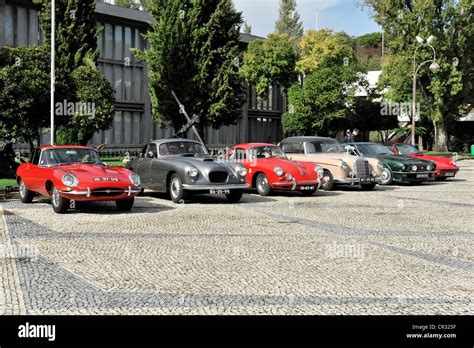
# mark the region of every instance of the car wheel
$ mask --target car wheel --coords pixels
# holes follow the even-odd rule
[[[257,175],[256,184],[256,188],[259,195],[264,196],[268,196],[270,195],[272,190],[267,177],[265,174],[261,173]]]
[[[169,189],[170,196],[173,202],[176,203],[182,203],[183,200],[187,198],[187,194],[183,187],[181,177],[177,174],[173,174],[170,180]]]
[[[25,184],[22,179],[19,179],[19,189],[21,202],[26,204],[31,203],[32,203],[34,197],[34,193],[26,188]]]
[[[53,186],[51,190],[51,201],[53,208],[54,211],[59,214],[63,214],[66,213],[70,205],[70,201],[66,199],[63,198],[60,194],[58,189],[54,186]]]
[[[226,194],[226,197],[230,204],[231,203],[239,203],[243,195],[243,191],[241,190],[232,190],[230,194]]]
[[[316,191],[317,190],[304,190],[306,191],[301,191],[301,192],[303,196],[307,196],[308,197],[313,195]]]
[[[374,183],[371,183],[367,184],[361,184],[362,189],[365,191],[371,191],[375,188],[376,184]]]
[[[322,178],[321,179],[321,188],[326,191],[330,191],[335,187],[334,182],[334,180],[331,172],[327,170],[324,170],[324,173]]]
[[[134,204],[134,198],[130,198],[130,199],[117,200],[116,203],[116,205],[119,211],[130,211],[132,208]]]
[[[381,184],[384,185],[388,185],[392,184],[393,180],[393,176],[391,170],[386,168],[387,169],[384,169],[381,175]]]

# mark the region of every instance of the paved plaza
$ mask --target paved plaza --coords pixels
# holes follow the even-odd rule
[[[227,204],[225,197],[198,196],[194,202],[176,205],[161,195],[148,194],[138,199],[132,213],[118,213],[113,203],[78,205],[76,210],[66,215],[55,215],[48,200],[36,199],[34,204],[24,205],[15,200],[0,203],[0,314],[309,314],[473,314],[474,307],[474,161],[462,161],[457,179],[422,184],[378,187],[371,193],[355,187],[342,188],[332,192],[318,192],[312,198],[290,193],[262,198],[255,194],[245,195],[240,205]]]

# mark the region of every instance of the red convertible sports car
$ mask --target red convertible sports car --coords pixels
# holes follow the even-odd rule
[[[34,149],[29,162],[21,164],[17,171],[17,180],[20,190],[20,195],[22,203],[31,203],[35,194],[51,197],[53,209],[57,213],[65,213],[71,206],[71,201],[115,201],[118,209],[122,211],[129,211],[133,207],[134,197],[141,192],[141,182],[140,177],[127,169],[107,166],[102,162],[97,151],[93,148],[80,146],[47,146]]]
[[[411,157],[430,161],[435,162],[436,166],[435,179],[438,180],[445,180],[456,175],[459,170],[458,166],[455,163],[451,158],[449,158],[438,156],[432,156],[424,154],[411,144],[399,143],[392,146],[395,155],[403,155]]]
[[[244,164],[247,170],[247,183],[252,188],[256,188],[259,194],[263,196],[269,195],[272,190],[299,191],[304,195],[310,196],[320,187],[320,180],[323,175],[323,169],[314,163],[292,161],[288,159],[281,148],[273,144],[257,143],[251,143],[249,144],[241,144],[231,148],[227,156],[227,160],[234,160]]]

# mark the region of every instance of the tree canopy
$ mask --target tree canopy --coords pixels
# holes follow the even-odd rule
[[[96,131],[109,129],[113,121],[114,107],[114,92],[105,76],[99,70],[96,65],[99,54],[97,43],[99,30],[96,25],[94,0],[69,0],[57,2],[56,9],[57,22],[55,31],[56,37],[56,72],[55,103],[80,103],[93,105],[96,114],[93,118],[75,110],[72,114],[64,115],[57,115],[56,120],[58,135],[58,142],[76,143],[86,145]],[[50,0],[36,0],[37,3],[41,3],[43,7],[40,13],[41,27],[45,35],[45,46],[50,47],[50,34],[51,4]],[[82,130],[78,131],[79,125]]]
[[[257,95],[260,99],[266,97],[268,86],[278,82],[283,88],[289,88],[297,79],[297,73],[295,69],[297,58],[297,53],[293,46],[292,39],[286,34],[270,34],[266,40],[257,40],[250,43],[247,51],[244,55],[244,61],[240,72],[247,82],[255,87]]]
[[[280,0],[279,18],[276,23],[275,28],[275,33],[282,34],[287,34],[292,40],[296,48],[299,44],[299,41],[303,34],[303,26],[300,20],[300,16],[296,9],[297,5],[295,0]]]
[[[435,132],[434,149],[438,151],[446,151],[449,129],[459,117],[464,116],[473,104],[473,61],[472,48],[474,44],[474,23],[473,16],[474,6],[471,0],[409,0],[401,2],[378,0],[365,0],[364,4],[371,9],[376,20],[391,37],[388,46],[388,53],[381,82],[383,87],[390,87],[388,97],[393,100],[410,102],[412,98],[410,93],[413,70],[413,53],[419,44],[415,38],[418,35],[426,40],[432,34],[435,38],[431,43],[436,50],[436,61],[440,67],[435,73],[428,70],[429,63],[421,68],[418,74],[418,92],[417,99],[422,105],[422,117],[431,120]],[[428,46],[418,49],[416,64],[433,59],[433,53]]]
[[[241,53],[239,48],[240,30],[243,21],[240,13],[236,11],[230,0],[169,0],[156,8],[153,13],[157,21],[146,35],[152,47],[144,52],[134,51],[134,55],[148,63],[153,116],[156,122],[161,126],[172,124],[177,131],[186,121],[178,111],[178,107],[171,94],[173,89],[185,105],[189,114],[196,114],[200,116],[199,127],[203,128],[208,125],[215,127],[233,123],[238,119],[243,101],[243,81],[238,72],[241,59]]]

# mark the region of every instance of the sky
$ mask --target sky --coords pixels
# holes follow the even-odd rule
[[[367,10],[362,10],[355,5],[361,2],[360,0],[297,0],[297,10],[299,14],[305,30],[314,29],[316,28],[317,9],[319,9],[319,29],[324,28],[329,28],[335,31],[344,31],[352,36],[358,36],[372,32],[381,31],[381,29],[374,21]],[[237,10],[243,13],[244,18],[252,27],[252,34],[265,37],[273,31],[279,14],[279,0],[233,0]]]

